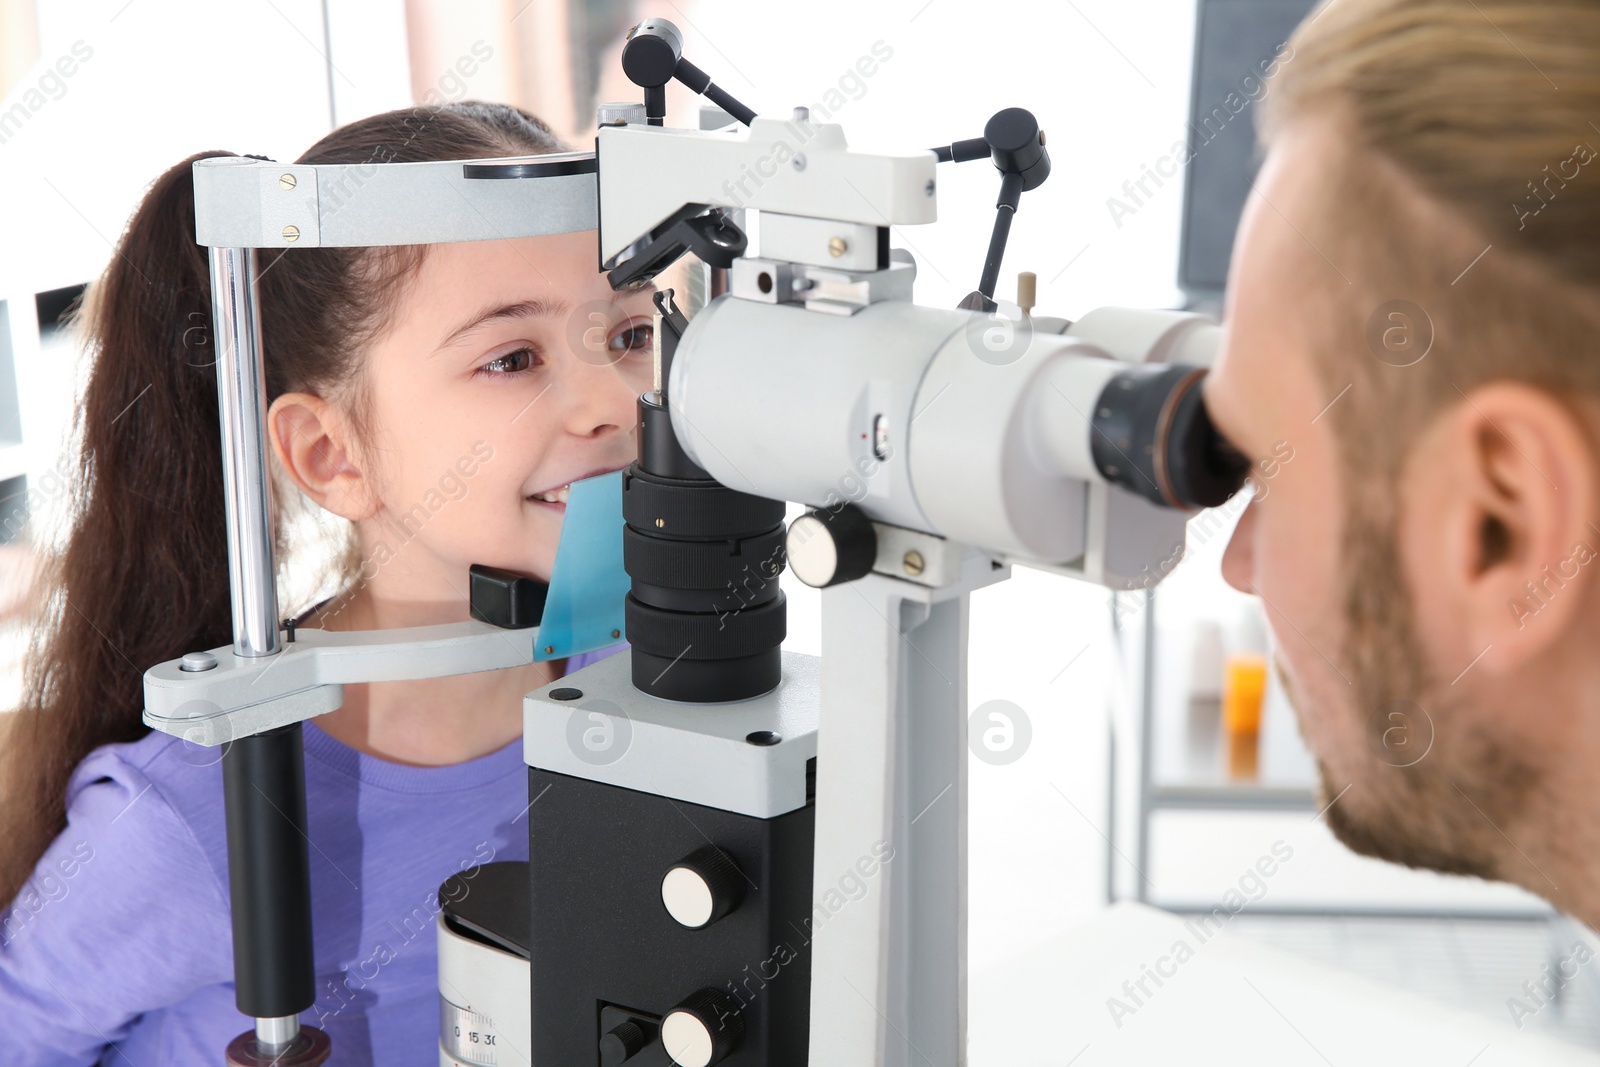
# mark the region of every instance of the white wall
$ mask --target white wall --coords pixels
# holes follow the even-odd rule
[[[120,233],[148,186],[162,171],[197,151],[215,149],[292,159],[330,129],[332,89],[341,121],[410,102],[401,0],[373,0],[339,5],[327,28],[319,0],[223,4],[186,0],[109,0],[69,4],[39,4],[40,60],[0,105],[0,115],[12,119],[0,132],[0,200],[11,208],[0,250],[0,294],[17,313],[31,313],[31,293],[87,282],[105,268]],[[55,463],[72,400],[74,351],[66,347],[49,355],[27,347],[24,329],[17,365],[28,454],[26,467],[34,482]],[[335,73],[329,72],[330,39]]]

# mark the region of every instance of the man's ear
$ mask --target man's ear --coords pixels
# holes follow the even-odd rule
[[[280,395],[269,407],[267,425],[272,448],[280,464],[299,488],[319,506],[351,521],[369,518],[382,504],[367,474],[356,463],[351,423],[336,406],[313,394],[296,392]]]
[[[1599,465],[1582,417],[1550,392],[1519,382],[1499,381],[1479,387],[1441,416],[1409,461],[1400,491],[1417,494],[1406,509],[1417,526],[1408,538],[1418,591],[1430,589],[1435,595],[1418,597],[1419,625],[1432,612],[1454,613],[1439,629],[1459,634],[1461,664],[1484,652],[1480,670],[1506,672],[1523,667],[1566,638],[1584,616],[1600,575],[1600,530],[1595,526]]]

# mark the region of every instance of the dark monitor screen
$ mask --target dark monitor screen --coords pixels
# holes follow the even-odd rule
[[[1191,157],[1187,166],[1178,281],[1192,304],[1216,302],[1224,290],[1236,227],[1258,166],[1253,112],[1261,99],[1272,92],[1273,76],[1294,59],[1284,46],[1293,30],[1315,5],[1313,0],[1200,0],[1196,24],[1194,70],[1187,136]]]

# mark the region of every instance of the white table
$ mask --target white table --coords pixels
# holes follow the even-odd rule
[[[1255,945],[1223,929],[1203,942],[1192,925],[1171,914],[1132,903],[1108,908],[1087,924],[1002,966],[972,976],[970,992],[970,1067],[1139,1067],[1164,1064],[1295,1067],[1503,1067],[1600,1065],[1600,1055],[1516,1029],[1508,1012],[1503,1024]],[[1137,1005],[1122,986],[1159,966],[1169,974],[1159,987],[1148,977]],[[1133,1011],[1114,1014],[1107,1001],[1114,996]],[[1180,963],[1174,951],[1180,941],[1193,952]]]

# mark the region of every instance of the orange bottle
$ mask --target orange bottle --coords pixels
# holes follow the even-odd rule
[[[1224,663],[1224,676],[1221,709],[1228,777],[1234,780],[1255,780],[1259,774],[1259,739],[1267,677],[1266,656],[1256,653],[1235,653],[1227,657]]]

